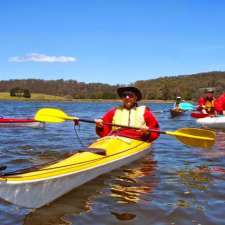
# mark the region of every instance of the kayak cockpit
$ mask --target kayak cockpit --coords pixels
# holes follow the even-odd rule
[[[79,153],[84,152],[89,152],[100,155],[105,156],[106,156],[106,150],[101,148],[87,148],[85,149],[79,149],[78,151]]]

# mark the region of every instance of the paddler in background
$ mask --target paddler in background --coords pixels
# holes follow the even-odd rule
[[[114,135],[127,137],[144,141],[151,142],[159,137],[159,134],[154,132],[150,132],[149,129],[155,129],[159,130],[159,126],[156,119],[148,107],[144,106],[138,106],[138,101],[142,100],[142,95],[140,90],[135,87],[121,87],[117,89],[117,92],[122,101],[122,105],[118,107],[113,108],[107,112],[101,119],[95,119],[96,125],[96,133],[101,137],[109,135]],[[122,125],[134,127],[140,127],[141,129],[122,128],[108,125],[104,125],[104,123],[109,123]]]
[[[216,100],[215,103],[215,107],[218,114],[221,114],[225,116],[225,93],[221,94]]]
[[[204,114],[215,114],[215,102],[216,98],[214,96],[214,90],[212,88],[209,88],[205,89],[205,95],[199,99],[198,103],[197,110],[203,113]]]
[[[182,111],[182,110],[179,106],[179,105],[182,101],[182,98],[179,96],[176,97],[176,102],[174,104],[173,109],[177,111]]]

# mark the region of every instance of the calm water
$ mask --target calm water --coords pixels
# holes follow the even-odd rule
[[[185,146],[174,137],[163,135],[152,145],[152,153],[143,159],[100,177],[78,188],[47,206],[36,210],[31,210],[13,205],[0,199],[0,224],[21,225],[64,225],[75,224],[85,225],[130,224],[147,225],[151,224],[164,225],[211,225],[215,224],[220,225],[224,224],[225,206],[225,147],[225,133],[217,130],[217,140],[213,149],[201,149]],[[48,124],[44,129],[22,128],[1,128],[0,145],[1,164],[7,165],[7,171],[11,171],[61,158],[67,154],[72,152],[83,145],[87,145],[95,139],[94,126],[89,124],[82,124],[77,130],[81,140],[77,139],[72,122],[67,122],[60,124]],[[38,109],[44,107],[55,107],[63,109],[67,114],[85,118],[93,119],[99,117],[107,110],[119,103],[34,103],[0,102],[0,116],[9,117],[32,117]],[[182,127],[196,127],[195,121],[187,114],[179,118],[171,119],[168,112],[158,113],[154,113],[158,120],[162,130],[175,130]],[[151,110],[156,111],[170,109],[171,104],[150,104]]]

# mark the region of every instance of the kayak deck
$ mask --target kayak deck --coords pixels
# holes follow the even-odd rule
[[[6,176],[1,176],[0,181],[3,180],[9,182],[32,182],[35,180],[46,179],[50,179],[59,176],[65,176],[66,174],[75,173],[90,169],[99,165],[106,164],[111,162],[136,153],[146,148],[150,147],[150,143],[145,142],[137,140],[132,140],[127,138],[119,137],[106,137],[96,141],[92,144],[86,149],[84,149],[84,152],[80,152],[76,153],[68,158],[60,161],[51,165],[41,168],[37,169],[36,171],[30,172],[25,172],[21,174],[18,174]],[[105,156],[101,154],[92,153],[89,149],[91,150],[92,148],[105,149]]]
[[[0,182],[2,178],[3,179],[9,182],[15,182],[32,181],[38,179],[48,179],[52,178],[56,176],[61,176],[66,174],[79,172],[85,170],[87,170],[105,163],[109,163],[110,161],[117,160],[139,151],[144,147],[149,147],[149,143],[144,142],[136,140],[132,140],[127,138],[115,137],[116,138],[109,137],[111,138],[105,137],[107,138],[100,139],[88,147],[91,149],[92,148],[101,148],[105,150],[105,156],[88,151],[88,148],[83,152],[79,152],[75,154],[68,158],[43,168],[38,169],[37,171],[24,173],[23,174],[11,175],[7,177],[1,178],[0,176]],[[108,139],[108,142],[105,141]]]

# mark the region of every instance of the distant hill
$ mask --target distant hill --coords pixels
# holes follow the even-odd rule
[[[195,100],[203,93],[205,88],[209,87],[213,87],[215,90],[215,94],[218,95],[225,91],[225,72],[219,72],[215,71],[215,72],[200,73],[196,74],[165,77],[163,77],[156,79],[136,81],[133,85],[141,89],[143,93],[144,99],[161,99],[165,100],[169,99],[173,99],[177,96],[181,96],[183,98],[187,100]]]
[[[134,83],[129,84],[140,88],[143,93],[144,99],[158,99],[165,100],[174,99],[177,95],[181,96],[185,99],[190,100],[196,100],[206,87],[214,87],[217,94],[219,94],[225,91],[225,72],[216,72],[198,73],[198,74],[163,77],[157,79],[143,80],[139,80]],[[120,85],[113,85],[98,83],[89,83],[79,82],[75,80],[50,80],[28,79],[23,80],[14,80],[0,81],[0,92],[10,92],[11,89],[17,87],[27,89],[29,89],[31,93],[40,93],[65,97],[77,99],[113,99],[117,98],[116,90]]]
[[[119,86],[108,85],[110,84],[92,83],[88,83],[80,82],[73,80],[49,80],[29,79],[24,80],[14,80],[0,81],[0,92],[9,92],[13,88],[17,87],[25,89],[29,89],[30,93],[39,93],[57,96],[61,96],[69,98],[80,99],[113,99],[117,98],[116,90]]]

